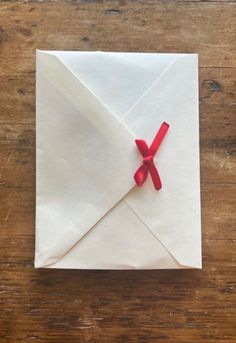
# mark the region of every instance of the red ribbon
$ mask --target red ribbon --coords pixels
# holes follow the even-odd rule
[[[154,156],[156,153],[170,125],[165,122],[163,122],[156,135],[149,149],[148,145],[145,140],[137,139],[136,138],[135,142],[139,151],[143,157],[143,161],[142,165],[138,168],[134,175],[134,178],[136,182],[137,186],[141,187],[144,183],[146,180],[148,175],[148,171],[150,172],[153,183],[156,190],[160,190],[162,187],[161,180],[155,165],[153,161]]]

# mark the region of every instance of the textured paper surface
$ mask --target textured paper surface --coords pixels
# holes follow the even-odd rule
[[[122,269],[201,268],[201,243],[199,153],[198,75],[197,54],[166,54],[79,52],[51,52],[37,51],[36,116],[37,141],[36,230],[36,247],[35,266],[54,268]],[[157,193],[149,179],[140,189],[135,186],[133,175],[140,163],[140,157],[134,142],[134,138],[143,138],[150,144],[163,121],[170,123],[170,128],[156,156],[156,163],[164,188]]]

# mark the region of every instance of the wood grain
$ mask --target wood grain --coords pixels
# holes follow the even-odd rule
[[[156,1],[152,0],[100,1],[12,1],[0,1],[0,316],[0,343],[31,342],[43,343],[86,342],[129,343],[176,342],[213,342],[236,343],[236,217],[235,213],[236,199],[236,160],[235,156],[236,138],[235,132],[236,124],[236,1]],[[200,57],[201,168],[201,178],[204,269],[200,271],[87,271],[65,270],[33,270],[34,242],[35,160],[35,109],[34,105],[35,81],[35,48],[57,50],[94,50],[164,52],[198,52]]]

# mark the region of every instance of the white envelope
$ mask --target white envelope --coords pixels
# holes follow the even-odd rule
[[[138,269],[201,268],[201,230],[200,207],[199,143],[198,80],[198,57],[194,54],[119,53],[105,52],[79,52],[37,51],[36,108],[36,244],[35,267],[93,269]],[[142,187],[137,187],[133,177],[136,170],[142,163],[142,159],[134,141],[137,138],[146,140],[150,145],[163,121],[169,122],[170,127],[155,157],[155,161],[163,186],[159,192],[154,189],[150,176]]]

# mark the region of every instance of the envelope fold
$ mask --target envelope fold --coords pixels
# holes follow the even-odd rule
[[[78,241],[134,186],[133,171],[138,165],[137,154],[131,133],[120,123],[116,119],[82,83],[53,55],[38,51],[37,62],[37,100],[36,104],[37,112],[36,120],[37,130],[37,177],[36,181],[37,193],[37,205],[36,224],[38,228],[37,246],[46,234],[58,237],[48,243],[48,247],[38,248],[39,252],[37,258],[44,265],[56,260],[65,253]]]
[[[175,54],[135,53],[103,52],[100,51],[92,52],[87,51],[74,54],[70,52],[53,52],[53,55],[57,56],[70,71],[107,107],[111,111],[121,120],[135,105],[143,96],[147,91],[165,72],[182,54]]]
[[[53,268],[111,269],[146,269],[183,268],[166,250],[162,245],[143,224],[124,201],[120,201],[106,216],[75,245],[63,256],[62,256],[55,262],[46,267]]]
[[[127,202],[142,219],[154,234],[181,265],[196,268],[201,268],[201,225],[200,202],[200,176],[199,153],[199,124],[198,101],[198,64],[197,55],[187,55],[179,57],[145,95],[128,114],[123,121],[136,136],[151,140],[156,132],[156,127],[163,121],[167,121],[170,125],[170,129],[157,154],[157,167],[163,183],[163,190],[157,194],[153,193],[151,185],[141,190],[133,189],[126,197]]]

